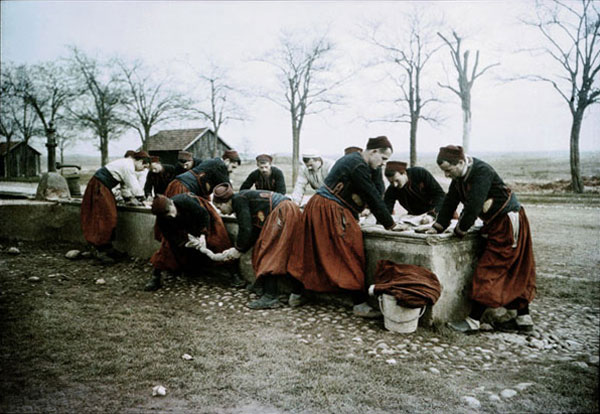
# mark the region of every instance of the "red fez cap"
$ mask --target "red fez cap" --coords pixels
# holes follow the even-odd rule
[[[344,149],[344,155],[347,155],[351,153],[358,152],[362,152],[362,148],[355,146],[351,146]]]
[[[167,213],[169,209],[168,208],[170,200],[170,199],[165,196],[161,194],[155,197],[152,203],[151,210],[151,212],[155,215],[163,215]]]
[[[437,163],[440,164],[446,161],[451,164],[455,164],[459,161],[465,159],[464,151],[462,146],[449,145],[444,147],[440,147],[439,152],[437,158]]]
[[[178,154],[178,160],[192,161],[193,160],[193,156],[192,153],[185,151],[179,151]]]
[[[214,188],[213,193],[213,202],[225,203],[231,199],[233,195],[233,189],[230,183],[221,183]]]
[[[125,154],[124,153],[124,158],[133,157],[133,156],[135,153],[135,151],[133,150],[127,150]]]
[[[158,156],[151,156],[150,158],[150,162],[153,163],[159,163],[160,161],[160,157]]]
[[[256,161],[259,163],[266,163],[264,162],[272,163],[273,159],[273,157],[267,154],[261,154],[256,157]]]
[[[133,155],[133,158],[137,160],[142,159],[149,159],[150,156],[149,155],[147,152],[142,150],[142,151],[135,152]]]
[[[392,176],[397,172],[401,173],[401,174],[406,172],[407,167],[407,163],[406,162],[396,161],[388,161],[385,168],[385,175],[388,176]]]
[[[378,149],[390,148],[393,152],[393,149],[392,145],[386,136],[380,136],[378,137],[369,139],[366,148],[367,150]]]
[[[233,150],[227,150],[223,153],[222,158],[225,159],[229,159],[233,162],[237,162],[239,166],[240,164],[241,166],[241,160],[237,151]]]

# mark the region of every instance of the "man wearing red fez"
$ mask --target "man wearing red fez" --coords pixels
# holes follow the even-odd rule
[[[287,275],[288,261],[292,253],[292,242],[298,233],[301,220],[301,213],[298,206],[287,197],[279,193],[265,190],[242,190],[235,195],[230,184],[220,184],[215,190],[213,201],[216,207],[224,214],[235,214],[239,228],[235,246],[234,258],[239,258],[242,253],[254,248],[252,255],[252,264],[256,279],[256,283],[263,286],[263,296],[247,305],[250,309],[268,309],[282,307],[279,300],[278,281],[283,278],[287,278],[292,282],[293,292],[289,302],[292,307],[302,304],[300,295],[302,287],[301,283]]]
[[[264,190],[273,191],[285,195],[286,191],[285,179],[282,171],[278,168],[272,165],[273,158],[269,155],[265,154],[261,154],[256,157],[257,169],[251,172],[241,186],[239,190],[251,189],[253,185],[258,190]]]
[[[344,149],[344,155],[347,155],[354,152],[362,152],[362,148],[355,146],[351,146]]]
[[[152,212],[156,217],[156,224],[162,234],[161,245],[158,251],[149,259],[154,267],[152,277],[145,286],[146,291],[155,291],[161,287],[161,271],[177,272],[184,271],[199,271],[204,267],[209,266],[211,262],[207,257],[196,250],[184,246],[189,241],[188,234],[198,237],[205,235],[208,248],[218,248],[221,243],[229,241],[227,235],[220,235],[228,239],[214,246],[215,239],[211,237],[211,218],[202,201],[199,197],[191,193],[174,195],[171,199],[158,194],[154,199],[152,205]]]
[[[86,186],[81,205],[81,225],[85,239],[92,245],[94,257],[103,263],[114,263],[113,258],[121,255],[112,248],[112,242],[117,223],[117,205],[112,190],[119,185],[128,205],[141,205],[144,197],[143,189],[138,180],[136,173],[148,168],[149,155],[144,151],[134,152],[131,157],[118,159],[109,163],[97,170]]]
[[[365,275],[365,257],[362,234],[358,221],[359,214],[368,206],[378,221],[388,230],[399,229],[385,206],[381,194],[376,190],[372,177],[373,171],[381,167],[388,160],[392,153],[392,145],[386,137],[370,138],[363,153],[355,152],[344,156],[337,161],[326,178],[324,184],[309,201],[304,210],[302,229],[298,237],[294,239],[293,248],[294,254],[289,263],[288,270],[291,275],[302,282],[306,290],[321,292],[349,291],[353,293],[354,313],[360,316],[371,317],[377,314],[366,302]]]
[[[175,177],[175,166],[168,164],[162,164],[158,156],[150,156],[150,165],[144,188],[144,193],[147,198],[164,193],[168,185]]]
[[[390,161],[386,164],[385,175],[390,184],[385,192],[384,201],[391,215],[396,201],[411,215],[421,215],[427,213],[421,224],[428,224],[433,222],[442,205],[445,194],[442,188],[432,175],[425,169],[421,167],[415,167],[407,168],[407,163],[398,161]]]
[[[179,151],[178,154],[177,165],[175,166],[176,170],[175,171],[175,176],[183,173],[200,164],[202,160],[193,156],[193,154],[187,151]]]
[[[468,333],[478,331],[481,317],[487,307],[503,307],[517,310],[517,317],[502,326],[530,332],[533,328],[533,323],[529,313],[529,303],[533,300],[536,290],[536,274],[529,223],[524,209],[520,204],[515,194],[504,183],[492,167],[479,159],[465,155],[462,147],[450,145],[440,149],[436,162],[448,178],[453,179],[433,227],[429,232],[442,232],[447,228],[454,212],[459,203],[463,203],[463,209],[454,231],[455,236],[463,237],[479,216],[484,222],[481,232],[486,239],[486,247],[479,259],[473,275],[471,298],[473,302],[471,312],[465,320],[448,324],[455,330]]]

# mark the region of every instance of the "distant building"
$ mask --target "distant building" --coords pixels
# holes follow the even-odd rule
[[[205,160],[212,157],[211,149],[214,141],[215,133],[208,128],[198,128],[195,129],[162,130],[148,138],[147,148],[150,155],[160,156],[162,162],[169,164],[176,164],[178,151],[184,150],[192,153],[195,158],[199,158]],[[217,147],[217,152],[216,156],[220,156],[226,150],[231,149],[231,146],[226,143],[219,137]]]
[[[40,161],[41,163],[41,153],[23,141],[10,142],[10,149],[7,142],[0,142],[0,177],[32,177],[39,176],[41,172]]]

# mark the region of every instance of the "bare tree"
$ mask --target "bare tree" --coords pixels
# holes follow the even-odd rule
[[[242,93],[240,90],[233,86],[227,74],[226,70],[213,63],[209,63],[209,67],[206,73],[202,73],[196,69],[192,69],[201,85],[196,84],[200,97],[193,104],[189,105],[189,110],[201,119],[210,122],[214,135],[214,139],[210,146],[212,158],[217,156],[219,134],[221,127],[231,121],[240,121],[245,119],[245,114],[241,107],[235,102],[234,95]]]
[[[119,59],[117,63],[120,68],[128,92],[124,102],[126,113],[123,119],[124,124],[136,130],[139,134],[143,149],[147,151],[148,140],[152,127],[162,122],[180,118],[184,108],[190,106],[180,93],[166,89],[167,80],[156,81],[145,69],[140,61],[136,61],[129,65]]]
[[[87,56],[77,49],[72,47],[72,62],[79,76],[79,81],[85,92],[70,110],[70,115],[83,126],[92,130],[99,140],[98,144],[101,154],[101,165],[105,165],[108,161],[108,145],[110,140],[119,136],[126,127],[121,112],[126,101],[125,92],[116,73],[110,71],[106,66],[101,65],[98,61]]]
[[[438,31],[438,36],[443,40],[450,49],[450,53],[454,67],[457,73],[457,79],[458,87],[454,87],[447,84],[443,84],[438,82],[439,86],[451,90],[460,98],[463,115],[463,135],[462,139],[463,147],[468,153],[470,146],[471,128],[472,124],[471,99],[471,91],[475,80],[481,76],[492,67],[500,65],[497,63],[492,64],[479,69],[479,50],[476,51],[475,61],[471,69],[469,66],[470,50],[461,51],[462,38],[453,30],[454,41],[450,41]]]
[[[537,6],[537,20],[523,22],[538,29],[545,43],[545,47],[534,49],[548,55],[556,64],[556,68],[563,72],[554,76],[530,75],[524,78],[534,81],[548,82],[555,89],[568,105],[572,118],[570,134],[570,154],[571,186],[573,191],[579,193],[583,192],[583,183],[581,175],[579,143],[580,130],[586,109],[600,100],[600,89],[597,78],[600,67],[600,14],[597,2],[590,0],[581,0],[577,2],[555,0],[551,2],[540,2]]]
[[[431,23],[421,10],[415,8],[407,17],[407,23],[403,39],[395,39],[394,36],[382,34],[377,27],[373,27],[368,40],[384,53],[383,60],[392,65],[393,71],[388,75],[398,89],[400,96],[393,101],[399,108],[399,113],[393,113],[377,121],[409,124],[410,144],[410,165],[414,167],[417,163],[417,134],[419,121],[423,120],[432,124],[439,124],[439,116],[427,107],[432,103],[440,101],[424,88],[425,71],[429,62],[442,45],[435,42],[435,37],[431,29],[435,24]]]
[[[17,123],[14,119],[20,105],[23,101],[14,94],[12,77],[14,72],[14,67],[8,63],[4,63],[0,79],[0,136],[6,137],[7,153],[10,148],[13,135],[17,132]],[[10,157],[5,157],[4,176],[8,177],[11,170],[9,165],[10,161]]]
[[[30,67],[26,65],[15,66],[8,63],[3,69],[2,78],[3,88],[2,111],[2,129],[7,133],[11,132],[22,139],[27,146],[33,136],[44,134],[40,129],[40,122],[39,118],[36,114],[36,108],[34,105],[41,104],[45,97],[43,79],[39,79],[36,67]],[[28,167],[28,160],[26,157],[25,162],[25,171]],[[8,144],[10,146],[10,140],[7,136]]]
[[[68,69],[65,65],[55,62],[45,62],[28,68],[24,67],[19,76],[19,91],[25,102],[35,113],[41,125],[42,133],[46,137],[48,150],[48,171],[56,171],[54,153],[56,144],[54,140],[54,128],[62,117],[65,109],[73,98],[77,95],[78,91],[73,88],[72,77]],[[30,125],[25,124],[21,127],[33,132]]]
[[[278,79],[281,89],[277,97],[268,93],[263,96],[289,112],[291,118],[293,151],[292,162],[292,181],[295,182],[298,175],[301,133],[304,122],[306,116],[322,112],[340,103],[341,97],[335,93],[335,89],[348,79],[333,73],[331,55],[334,50],[334,46],[325,35],[315,36],[304,36],[300,33],[282,33],[280,40],[280,47],[263,60],[276,68],[278,72]]]

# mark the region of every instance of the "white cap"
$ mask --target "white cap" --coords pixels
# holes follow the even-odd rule
[[[302,158],[321,158],[321,156],[317,150],[312,148],[308,148],[303,151],[301,155]]]

